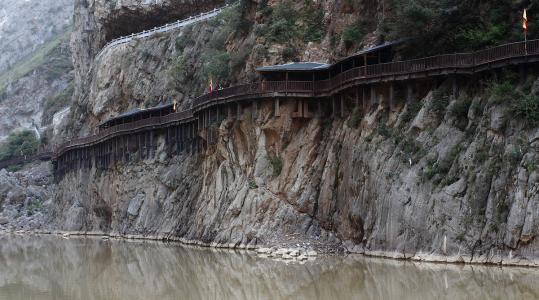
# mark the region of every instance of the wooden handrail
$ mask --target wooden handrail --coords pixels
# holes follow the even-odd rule
[[[277,93],[304,94],[308,96],[329,96],[350,84],[360,84],[372,79],[437,71],[457,72],[461,70],[473,73],[477,68],[501,61],[539,55],[539,40],[531,40],[526,43],[522,42],[512,43],[470,53],[447,54],[411,60],[394,62],[358,67],[347,70],[328,80],[310,81],[268,81],[243,84],[215,91],[203,95],[194,99],[192,108],[184,111],[170,114],[165,116],[148,118],[130,123],[116,125],[103,130],[94,135],[72,140],[57,147],[54,152],[44,152],[28,158],[18,157],[0,163],[0,168],[7,165],[36,159],[51,158],[56,159],[68,150],[82,148],[98,144],[106,140],[119,135],[169,126],[180,123],[195,120],[194,114],[221,101],[237,101],[245,99],[252,99]]]

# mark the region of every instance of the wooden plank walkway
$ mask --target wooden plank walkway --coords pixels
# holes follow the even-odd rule
[[[317,81],[278,81],[249,83],[214,91],[210,94],[206,94],[194,99],[192,108],[188,110],[171,114],[164,116],[145,119],[131,123],[114,126],[106,129],[95,135],[72,140],[56,148],[52,154],[42,156],[36,155],[41,159],[48,157],[57,160],[70,150],[92,147],[119,136],[128,135],[140,132],[195,122],[200,123],[196,115],[205,110],[227,103],[243,101],[257,101],[270,98],[279,98],[284,99],[288,97],[301,98],[321,98],[333,96],[345,89],[356,86],[363,86],[379,82],[389,82],[409,80],[456,74],[471,74],[512,65],[527,64],[539,61],[539,40],[531,40],[526,43],[522,42],[506,44],[492,48],[471,53],[441,55],[413,60],[387,63],[354,68],[341,73],[329,80]],[[21,157],[11,161],[0,162],[0,168],[8,165],[21,163]]]

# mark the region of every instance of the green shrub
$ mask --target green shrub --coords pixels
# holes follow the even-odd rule
[[[388,138],[392,137],[393,136],[393,132],[391,128],[390,128],[384,123],[380,123],[377,128],[377,133],[382,136]]]
[[[355,23],[345,28],[342,34],[342,38],[344,42],[345,42],[347,46],[356,45],[356,46],[360,44],[363,37],[365,33],[362,29],[360,24],[359,23]]]
[[[230,61],[230,56],[227,52],[223,51],[215,50],[210,50],[205,54],[203,58],[204,62],[203,67],[203,71],[206,77],[211,77],[215,80],[219,80],[222,81],[227,79],[230,73],[229,63]]]
[[[449,103],[449,96],[447,92],[442,89],[438,89],[433,92],[432,101],[430,108],[439,118],[443,118],[445,114],[446,109]]]
[[[417,114],[420,110],[422,106],[421,102],[415,102],[408,104],[407,109],[403,115],[402,118],[402,122],[407,123],[413,120]]]
[[[39,142],[34,132],[29,130],[24,130],[22,131],[14,132],[9,135],[6,142],[0,145],[0,160],[4,160],[12,158],[18,156],[27,155],[31,155],[37,152]]]
[[[296,39],[300,36],[300,32],[298,27],[296,24],[299,18],[299,14],[293,7],[293,3],[285,0],[281,0],[274,7],[272,11],[272,15],[271,22],[268,29],[267,37],[270,42],[284,43],[289,42]]]
[[[498,203],[496,207],[495,220],[496,225],[499,225],[505,223],[509,214],[509,209],[510,211],[509,205],[502,200]]]
[[[494,83],[496,82],[491,83],[488,89],[490,94],[489,102],[493,104],[501,104],[505,102],[509,102],[517,97],[517,92],[515,91],[515,87],[510,81],[505,81],[501,83]]]
[[[245,65],[248,58],[251,53],[252,49],[252,45],[243,45],[237,52],[233,53],[230,59],[231,65],[231,70],[233,71],[237,71],[242,69]]]
[[[468,98],[464,98],[466,99],[461,99],[455,102],[455,103],[452,107],[450,112],[452,116],[458,119],[466,119],[468,115],[469,110],[472,103],[472,100]]]
[[[182,34],[175,39],[175,49],[179,51],[183,51],[186,47],[193,45],[195,42],[192,38],[190,34]]]
[[[348,127],[353,128],[357,128],[361,121],[361,111],[359,107],[355,107],[352,112],[350,119],[348,121]]]
[[[283,51],[282,56],[285,61],[293,61],[296,57],[296,50],[294,47],[290,46],[283,49]]]
[[[527,121],[528,125],[535,126],[539,124],[539,96],[531,94],[527,95],[522,95],[513,100],[511,108],[513,115],[516,119],[523,119]]]
[[[321,23],[324,17],[324,13],[322,9],[317,8],[312,0],[305,0],[306,7],[305,7],[302,15],[303,23],[305,24],[304,41],[307,42],[320,42],[324,36],[326,32],[326,27]]]
[[[280,175],[283,167],[283,160],[281,156],[277,155],[271,157],[270,162],[272,166],[273,173],[273,177],[276,177]]]
[[[424,153],[423,148],[419,142],[412,138],[405,138],[401,144],[401,149],[404,154],[409,157],[411,157],[419,153]]]
[[[406,56],[420,57],[443,53],[448,53],[475,50],[508,41],[514,41],[521,38],[521,30],[516,24],[515,11],[521,11],[523,3],[512,1],[492,1],[484,2],[480,1],[418,0],[393,0],[391,14],[386,21],[385,32],[389,39],[395,40],[404,37],[415,37],[414,42],[403,45],[402,49]],[[535,23],[532,30],[530,25],[530,35],[535,35],[537,31]]]
[[[254,189],[258,188],[258,186],[255,181],[254,179],[250,179],[248,183],[250,189]]]

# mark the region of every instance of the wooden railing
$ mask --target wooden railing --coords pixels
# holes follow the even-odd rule
[[[539,40],[531,40],[526,43],[522,42],[508,44],[472,53],[448,54],[412,60],[395,62],[359,67],[348,70],[328,80],[314,81],[269,81],[244,84],[214,91],[194,99],[192,109],[159,117],[148,118],[130,123],[117,125],[106,129],[94,135],[69,141],[57,147],[53,154],[49,153],[39,159],[52,156],[54,160],[70,149],[79,148],[94,145],[117,135],[125,134],[153,128],[165,127],[170,124],[194,121],[194,113],[224,101],[254,100],[258,97],[267,97],[273,93],[278,93],[310,96],[317,97],[330,95],[349,85],[364,84],[370,80],[402,75],[427,74],[432,71],[443,71],[449,73],[472,73],[496,63],[507,61],[507,63],[525,63],[532,58],[539,59]],[[23,158],[17,158],[9,161],[0,162],[0,167],[18,163]]]
[[[33,155],[27,155],[19,156],[6,160],[0,161],[0,169],[10,166],[15,165],[22,164],[33,161],[40,160],[48,160],[52,158],[53,154],[53,152],[48,151],[44,151]]]
[[[526,43],[522,42],[513,43],[471,53],[448,54],[412,60],[387,63],[359,67],[348,70],[328,80],[314,81],[281,81],[261,82],[241,85],[215,91],[210,94],[206,94],[195,99],[193,108],[195,112],[208,106],[214,101],[241,99],[251,96],[270,93],[302,93],[313,96],[326,96],[337,91],[350,82],[355,82],[359,84],[364,81],[391,76],[406,75],[411,75],[433,71],[446,71],[450,73],[474,72],[478,68],[494,63],[510,59],[531,57],[539,55],[539,40],[533,40]]]
[[[106,52],[109,49],[119,45],[127,43],[135,39],[139,39],[143,38],[150,37],[158,33],[163,33],[190,25],[196,24],[214,17],[220,14],[222,11],[231,6],[227,3],[224,7],[216,8],[210,11],[201,13],[199,15],[191,16],[186,19],[176,21],[176,22],[140,32],[131,34],[127,36],[123,36],[112,40],[107,43],[99,52],[96,56],[96,60],[100,58],[102,54]]]

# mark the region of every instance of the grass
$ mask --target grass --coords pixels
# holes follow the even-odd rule
[[[2,94],[10,83],[15,81],[25,76],[34,70],[47,63],[51,53],[62,43],[69,38],[71,32],[69,31],[58,35],[45,43],[36,51],[30,55],[26,58],[22,60],[12,68],[6,72],[0,75],[0,94]]]

